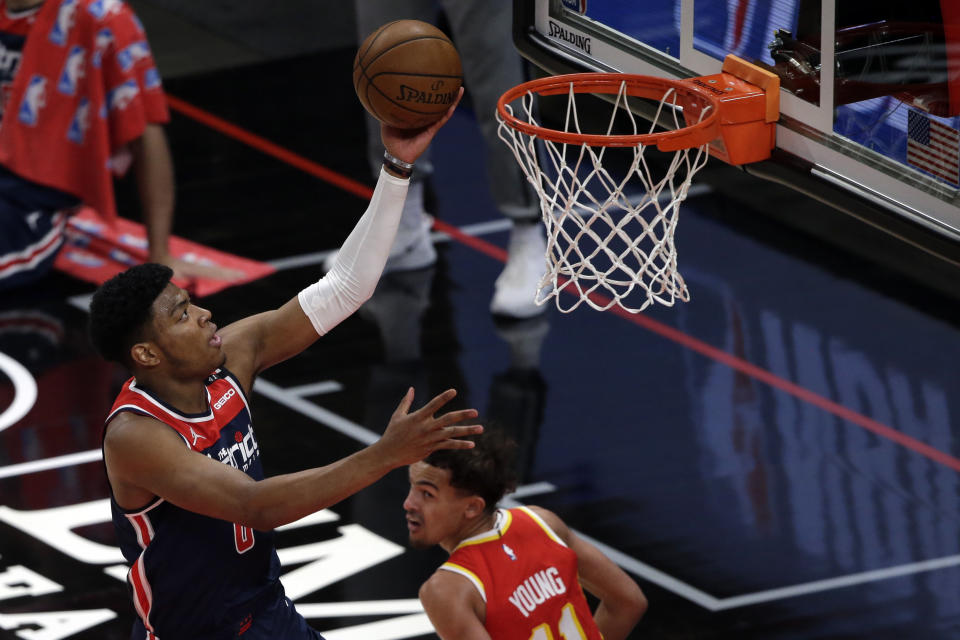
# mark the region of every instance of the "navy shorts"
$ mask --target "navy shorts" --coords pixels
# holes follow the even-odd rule
[[[0,201],[0,290],[6,289],[27,284],[41,277],[49,271],[64,240],[66,214],[41,211],[24,213],[20,211],[12,211]]]
[[[308,626],[307,622],[296,610],[291,600],[287,598],[281,584],[277,581],[276,586],[246,605],[237,608],[236,612],[225,614],[225,619],[230,623],[217,623],[218,629],[213,632],[207,631],[197,635],[190,635],[189,640],[250,640],[324,640],[320,633]],[[130,638],[134,640],[145,640],[149,637],[141,620],[137,618],[134,623]],[[161,632],[156,636],[163,640],[169,637]],[[177,637],[183,640],[188,640],[182,633]]]
[[[63,242],[67,216],[63,211],[78,205],[78,200],[70,195],[27,181],[0,166],[0,290],[27,284],[41,277],[49,271]]]
[[[275,639],[294,640],[324,640],[320,633],[308,626],[306,620],[297,612],[293,603],[281,590],[277,598],[261,607],[257,613],[242,621],[236,632],[235,638],[242,640],[271,640]]]

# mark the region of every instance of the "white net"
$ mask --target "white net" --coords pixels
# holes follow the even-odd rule
[[[677,266],[677,250],[674,239],[680,202],[685,199],[693,176],[708,161],[707,145],[676,151],[664,168],[663,156],[648,164],[643,143],[624,148],[543,140],[505,124],[500,116],[499,136],[510,147],[530,183],[538,193],[547,236],[546,271],[536,293],[536,304],[543,304],[553,298],[559,311],[570,312],[585,303],[597,310],[605,310],[617,305],[634,314],[655,303],[672,306],[676,300],[689,301],[689,293]],[[636,115],[631,110],[625,83],[620,85],[604,135],[611,135],[614,125],[632,127],[633,135],[653,132],[658,123],[672,129],[684,128],[675,89],[667,87],[647,131],[638,130]],[[572,83],[567,97],[563,132],[582,134],[595,132],[582,131],[576,104],[590,94],[575,93]],[[524,122],[538,127],[536,94],[529,91],[517,99],[518,109],[506,104],[508,112]],[[697,118],[706,118],[711,106],[702,110]]]

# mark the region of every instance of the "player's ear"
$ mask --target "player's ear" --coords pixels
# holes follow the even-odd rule
[[[131,346],[130,353],[131,358],[134,364],[144,367],[152,367],[157,365],[160,361],[159,354],[153,344],[149,342],[139,342]]]
[[[484,499],[479,496],[471,496],[466,504],[465,515],[469,518],[473,518],[482,515],[485,509],[486,504]]]

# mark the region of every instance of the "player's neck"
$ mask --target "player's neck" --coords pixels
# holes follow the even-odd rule
[[[208,408],[206,387],[203,380],[193,380],[178,377],[159,375],[152,372],[141,371],[136,374],[137,384],[147,389],[165,403],[182,413],[189,414],[204,413]]]
[[[494,528],[496,521],[496,512],[492,514],[486,514],[482,516],[475,521],[470,523],[462,530],[460,535],[448,545],[442,545],[444,549],[451,553],[463,541],[488,531]]]

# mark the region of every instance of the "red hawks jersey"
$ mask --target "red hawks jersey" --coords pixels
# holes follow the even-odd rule
[[[495,640],[545,640],[561,638],[568,640],[602,640],[578,579],[578,563],[576,555],[551,529],[542,518],[526,507],[498,510],[494,529],[462,541],[440,569],[458,573],[472,582],[486,603],[485,629]]]

